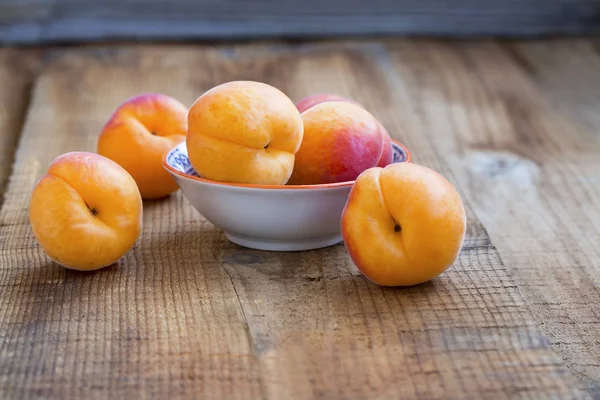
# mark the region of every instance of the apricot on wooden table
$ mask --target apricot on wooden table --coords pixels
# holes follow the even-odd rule
[[[115,263],[134,245],[141,231],[142,225],[142,199],[136,183],[130,174],[115,162],[98,154],[78,151],[63,154],[54,159],[48,169],[34,187],[29,206],[29,219],[35,237],[47,255],[57,263],[67,268],[86,271],[99,269]]]
[[[178,100],[170,96],[160,93],[144,93],[128,99],[121,104],[113,113],[103,128],[97,144],[97,152],[115,161],[130,173],[138,185],[142,198],[147,199],[162,198],[178,190],[178,186],[174,179],[162,166],[162,159],[165,154],[178,144],[185,140],[187,132],[187,119],[188,109]]]
[[[364,171],[354,183],[342,214],[341,227],[345,247],[358,270],[374,283],[384,286],[409,286],[429,281],[442,273],[453,264],[461,249],[466,229],[466,214],[461,198],[453,185],[439,173],[427,167],[412,163],[395,163],[382,168],[376,167]]]

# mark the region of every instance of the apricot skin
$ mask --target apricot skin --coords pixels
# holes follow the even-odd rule
[[[354,180],[364,170],[377,165],[383,152],[383,133],[378,122],[373,115],[357,104],[343,101],[326,101],[311,107],[301,114],[304,126],[304,138],[297,154],[293,173],[288,184],[324,184],[349,181]]]
[[[310,95],[303,98],[296,103],[296,106],[301,113],[316,105],[326,101],[343,101],[350,102],[357,105],[361,105],[359,103],[352,99],[340,95],[329,93],[319,93]],[[393,161],[393,149],[390,135],[382,124],[378,121],[380,128],[383,133],[383,151],[380,159],[376,165],[380,167],[384,167]]]
[[[84,271],[96,270],[115,263],[132,248],[142,230],[142,199],[136,183],[129,173],[115,162],[98,154],[78,151],[66,153],[55,158],[44,175],[39,180],[33,190],[29,207],[29,218],[33,233],[41,247],[50,258],[66,268]]]
[[[188,109],[178,100],[161,93],[144,93],[128,99],[117,108],[106,123],[101,132],[97,145],[97,152],[115,161],[129,172],[136,182],[143,199],[155,199],[167,196],[178,189],[178,185],[172,176],[162,167],[162,159],[165,154],[178,144],[185,140],[187,132],[187,117]]]
[[[459,194],[451,183],[432,169],[414,163],[394,163],[383,168],[375,167],[364,171],[354,183],[342,214],[341,227],[344,244],[352,260],[360,272],[374,283],[383,286],[407,286],[419,284],[437,277],[452,265],[461,250],[466,228],[466,213]]]
[[[250,81],[233,81],[216,86],[206,92],[195,101],[190,110],[188,121],[189,128],[186,142],[189,159],[193,167],[202,177],[213,180],[237,183],[283,185],[287,182],[293,170],[295,155],[299,148],[303,137],[303,126],[300,114],[291,100],[280,90],[265,83]]]

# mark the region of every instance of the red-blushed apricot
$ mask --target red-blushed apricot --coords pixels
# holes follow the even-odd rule
[[[357,104],[343,101],[326,101],[311,107],[301,114],[304,126],[304,137],[301,145],[296,155],[295,166],[288,184],[322,184],[349,181],[354,180],[364,170],[377,165],[383,152],[383,133],[378,122],[373,115]]]
[[[345,101],[360,105],[359,103],[352,99],[340,95],[329,93],[319,93],[304,97],[296,103],[296,106],[301,113],[316,105],[326,101]],[[376,165],[380,167],[383,167],[391,163],[393,159],[393,152],[391,138],[383,125],[378,121],[383,134],[382,138],[383,142],[383,151],[380,159]]]

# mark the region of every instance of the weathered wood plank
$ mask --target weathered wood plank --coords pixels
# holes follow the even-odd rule
[[[0,0],[0,40],[5,43],[45,43],[57,41],[85,42],[118,39],[219,39],[282,37],[304,38],[337,35],[362,35],[391,34],[463,36],[472,35],[529,36],[533,35],[594,34],[600,32],[600,5],[595,0],[517,0],[507,1],[485,0],[457,0],[450,2],[443,0],[404,0],[338,1],[307,0],[300,2],[269,0],[174,1],[148,0],[120,0],[86,1],[76,0],[44,1]]]
[[[531,299],[534,310],[553,327],[551,337],[569,365],[580,374],[596,396],[600,397],[600,344],[597,340],[597,333],[600,326],[600,314],[593,311],[600,303],[600,210],[598,206],[600,194],[600,83],[592,72],[600,66],[600,58],[597,45],[589,41],[557,41],[546,44],[537,42],[513,46],[512,55],[519,54],[524,62],[523,71],[547,99],[549,112],[566,120],[564,124],[550,124],[556,119],[550,119],[547,124],[554,127],[548,134],[548,140],[555,143],[555,149],[538,149],[530,157],[540,165],[545,178],[537,193],[543,205],[538,209],[539,217],[547,220],[553,232],[540,232],[539,226],[534,225],[536,242],[529,256],[543,264],[552,264],[557,271],[547,282],[550,292],[532,284]],[[509,252],[515,244],[499,238]],[[524,256],[520,254],[514,256],[515,263],[523,264]],[[540,250],[540,248],[553,248],[554,257]],[[521,220],[525,223],[533,221],[531,215]],[[562,296],[563,290],[569,296]]]
[[[600,65],[597,52],[586,41],[519,44],[506,48],[490,43],[461,43],[453,45],[427,42],[416,43],[402,42],[391,45],[393,62],[398,72],[396,91],[405,94],[403,104],[417,115],[419,131],[435,146],[435,157],[445,161],[509,267],[518,285],[553,344],[595,397],[600,396],[600,345],[597,340],[600,317],[596,310],[600,300],[600,212],[597,206],[600,196],[600,122],[597,112],[600,102],[600,89],[595,71]],[[401,111],[399,118],[404,118],[407,112]]]
[[[197,66],[206,63],[203,52],[187,58],[180,52],[170,58],[168,52],[152,51],[141,54],[127,51],[115,54],[110,49],[105,53],[55,53],[37,82],[7,196],[0,215],[0,398],[7,398],[141,398],[197,397],[204,398],[261,398],[262,390],[257,360],[249,346],[245,322],[232,285],[214,257],[214,250],[223,244],[221,236],[211,234],[212,228],[196,218],[181,196],[175,196],[168,201],[145,204],[143,236],[120,265],[91,274],[68,272],[54,265],[42,253],[31,235],[27,217],[28,196],[34,184],[53,157],[70,150],[94,150],[99,130],[115,107],[128,96],[154,90],[173,95],[188,103],[211,79],[206,73],[198,73]]]
[[[0,205],[2,201],[6,182],[9,176],[18,138],[20,133],[28,104],[30,87],[34,78],[35,68],[40,60],[40,53],[35,50],[17,50],[9,48],[0,48],[0,170]]]
[[[302,253],[275,253],[246,250],[227,242],[221,232],[199,217],[179,193],[164,201],[145,203],[143,237],[120,265],[89,274],[68,272],[52,264],[33,240],[27,220],[28,197],[33,185],[53,157],[71,149],[93,150],[100,127],[114,107],[126,97],[144,91],[164,91],[189,104],[207,88],[232,79],[254,79],[274,84],[295,99],[316,91],[331,91],[356,98],[380,116],[395,136],[413,148],[416,157],[454,178],[444,158],[436,156],[438,138],[409,129],[401,115],[410,114],[396,92],[400,88],[395,71],[380,68],[386,57],[381,47],[333,45],[299,47],[287,46],[224,48],[184,47],[149,47],[56,52],[38,81],[6,201],[0,213],[0,391],[4,398],[174,397],[269,398],[445,398],[584,397],[543,334],[486,233],[469,207],[469,228],[464,250],[454,266],[437,280],[408,290],[381,289],[365,280],[352,265],[342,245]]]
[[[561,40],[556,39],[551,41],[507,42],[503,47],[509,54],[522,71],[543,95],[545,103],[549,103],[548,107],[555,109],[568,120],[570,124],[578,125],[577,129],[572,133],[576,135],[575,141],[580,141],[577,136],[600,133],[600,117],[598,110],[600,99],[600,81],[596,77],[595,73],[600,67],[600,42],[596,40],[566,39]]]

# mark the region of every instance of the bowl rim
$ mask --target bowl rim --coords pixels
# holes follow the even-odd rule
[[[213,180],[187,174],[176,169],[167,163],[167,158],[169,154],[186,141],[184,140],[176,145],[163,155],[162,160],[163,167],[172,173],[188,179],[194,180],[206,184],[230,187],[237,187],[253,189],[293,190],[335,188],[351,186],[355,183],[355,180],[322,184],[306,184],[292,185],[258,184],[231,182]],[[395,139],[391,139],[392,142],[398,146],[404,151],[406,158],[403,162],[412,162],[412,155],[409,149],[402,143]]]

